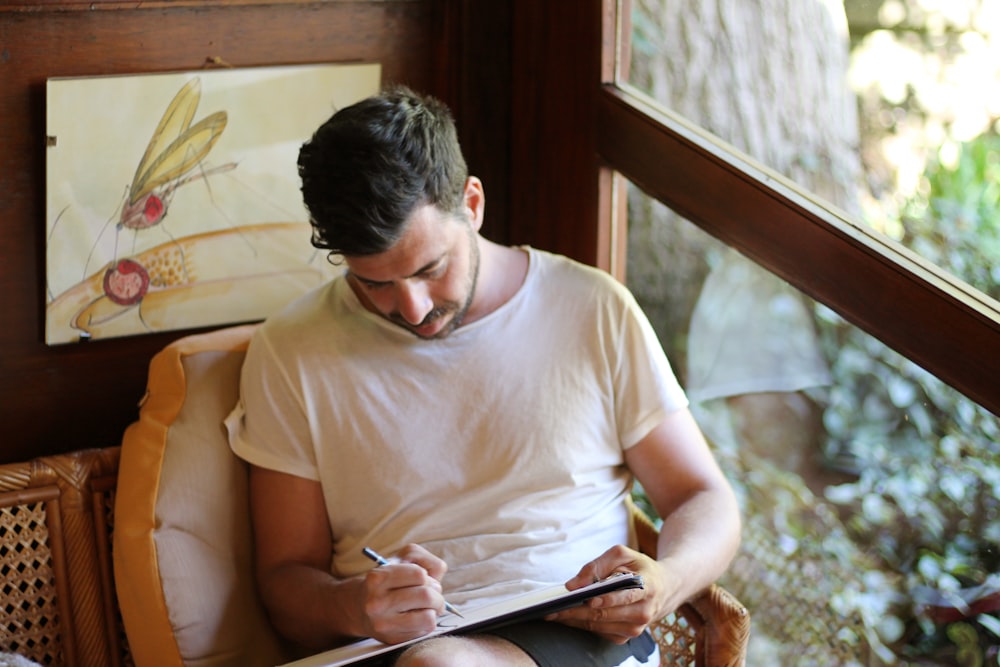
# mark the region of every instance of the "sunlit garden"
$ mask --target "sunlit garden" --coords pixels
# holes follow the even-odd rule
[[[1000,665],[1000,418],[828,309],[782,287],[770,286],[761,307],[798,308],[810,321],[805,334],[797,330],[804,316],[787,316],[788,340],[810,339],[825,378],[762,392],[760,402],[718,392],[701,402],[698,387],[689,387],[697,412],[744,504],[744,548],[724,582],[751,610],[755,623],[749,665]],[[984,0],[846,0],[849,62],[842,80],[857,106],[855,155],[860,169],[836,184],[846,194],[835,204],[913,252],[917,261],[937,265],[966,282],[970,300],[1000,299],[1000,3]],[[660,337],[682,377],[697,385],[692,364],[704,335],[695,331],[704,285],[727,257],[719,244],[634,191],[630,196],[630,229],[634,228],[629,264],[657,262],[656,271],[670,271],[670,295],[659,300],[643,281],[656,272],[636,266],[634,289],[654,320],[661,311]],[[807,187],[825,190],[821,181],[809,182],[809,172],[853,173],[830,164],[832,150],[790,165],[768,164]],[[657,1],[643,0],[633,18],[637,56],[658,57],[647,36],[657,34]],[[753,141],[723,134],[727,125],[688,107],[682,112],[754,157]],[[786,426],[761,438],[786,444],[758,446],[749,427],[768,421]],[[696,12],[716,3],[706,0],[680,2]],[[754,112],[745,96],[732,113]],[[651,86],[668,76],[649,66]],[[663,237],[659,260],[647,248]],[[783,2],[763,2],[772,11]],[[667,106],[681,106],[667,95]],[[741,338],[726,344],[749,345]]]

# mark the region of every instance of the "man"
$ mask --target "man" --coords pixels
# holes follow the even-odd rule
[[[441,103],[399,87],[344,109],[327,121],[300,151],[299,168],[315,244],[347,267],[344,274],[271,318],[255,333],[244,366],[240,402],[230,420],[232,449],[249,462],[258,585],[277,631],[314,651],[366,635],[395,644],[433,631],[446,599],[461,609],[558,582],[577,588],[617,571],[638,572],[646,587],[609,594],[546,619],[479,635],[433,638],[400,652],[395,665],[658,665],[655,645],[645,628],[719,577],[739,546],[739,518],[733,493],[713,459],[651,328],[626,289],[601,271],[535,249],[498,246],[479,235],[485,203],[482,183],[467,173],[450,113]],[[633,551],[626,498],[635,475],[663,517],[658,561]],[[397,560],[375,569],[361,552],[366,545]]]

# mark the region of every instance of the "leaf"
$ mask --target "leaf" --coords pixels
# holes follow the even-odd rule
[[[939,482],[941,490],[955,503],[960,503],[964,499],[968,488],[964,479],[956,475],[943,475]]]
[[[930,554],[924,554],[919,559],[917,563],[917,571],[929,582],[936,582],[942,571],[939,559],[936,555]]]
[[[914,384],[906,379],[896,376],[889,378],[887,385],[887,389],[893,405],[898,408],[907,408],[915,401],[918,391]]]
[[[980,614],[975,619],[978,624],[996,636],[1000,638],[1000,619],[997,618],[988,614]]]
[[[862,511],[864,516],[872,523],[878,525],[888,524],[894,520],[895,514],[894,508],[880,496],[876,495],[867,495],[862,502]]]
[[[959,667],[982,667],[983,661],[982,651],[978,644],[978,635],[975,629],[970,624],[962,622],[950,623],[946,630],[947,636],[958,648],[955,656]]]
[[[847,504],[857,499],[863,493],[856,484],[848,484],[829,486],[824,490],[825,497],[830,501],[836,504]]]

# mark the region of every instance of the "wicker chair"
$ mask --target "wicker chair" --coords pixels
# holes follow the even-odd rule
[[[750,632],[750,616],[747,610],[730,592],[714,584],[706,590],[654,625],[650,628],[660,647],[661,655],[661,667],[741,667],[745,664]],[[657,529],[647,515],[633,504],[631,508],[639,549],[646,554],[655,554],[658,536]]]
[[[46,666],[115,667],[131,665],[115,599],[110,552],[116,476],[119,451],[117,447],[101,450],[88,450],[41,458],[22,463],[0,465],[0,574],[3,582],[0,592],[0,652],[15,653]]]
[[[250,529],[246,509],[246,468],[227,447],[222,420],[236,400],[239,370],[253,326],[243,326],[184,338],[168,346],[152,360],[146,396],[138,420],[126,433],[122,447],[116,513],[114,561],[120,607],[135,663],[141,667],[178,667],[197,663],[200,667],[264,667],[282,661],[281,645],[267,621],[252,586]],[[663,655],[662,666],[742,666],[749,632],[749,614],[732,596],[715,585],[653,628]],[[642,548],[655,546],[656,530],[648,522],[636,524]]]

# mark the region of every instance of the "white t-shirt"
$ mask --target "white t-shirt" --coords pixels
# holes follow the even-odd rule
[[[477,603],[564,581],[612,545],[632,542],[625,499],[632,480],[622,454],[686,401],[650,325],[627,290],[605,273],[559,256],[527,248],[530,259],[526,281],[512,299],[488,316],[462,326],[442,340],[424,340],[362,307],[343,276],[301,298],[256,331],[244,363],[240,402],[227,421],[233,452],[253,464],[321,482],[335,544],[331,567],[336,576],[353,576],[373,566],[360,552],[365,545],[389,556],[409,542],[418,542],[449,563],[444,592],[454,604]]]

